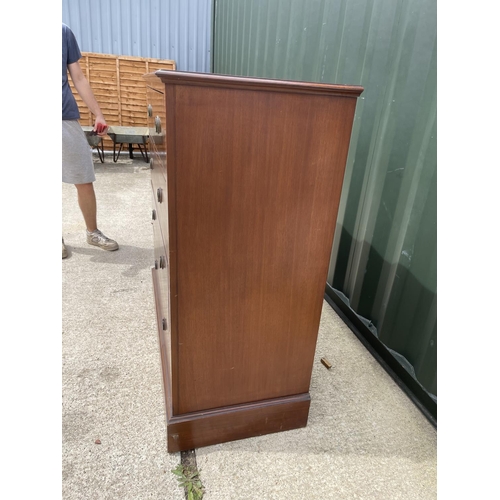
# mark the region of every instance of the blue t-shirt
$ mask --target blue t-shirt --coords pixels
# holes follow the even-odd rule
[[[62,120],[72,120],[79,119],[80,117],[79,109],[68,82],[68,72],[67,67],[68,65],[77,61],[81,58],[81,53],[76,39],[73,33],[69,27],[63,23],[62,26]]]

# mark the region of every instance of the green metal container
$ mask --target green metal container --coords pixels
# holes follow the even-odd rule
[[[366,327],[364,335],[373,337],[382,346],[433,402],[437,401],[436,365],[437,307],[436,139],[436,37],[436,0],[289,0],[217,0],[214,9],[213,50],[212,61],[214,73],[297,80],[360,85],[366,89],[358,102],[334,243],[327,288],[336,300],[341,300]]]

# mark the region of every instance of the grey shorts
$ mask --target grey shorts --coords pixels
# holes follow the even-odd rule
[[[92,155],[92,150],[78,120],[62,120],[62,182],[73,184],[82,184],[91,183],[95,181],[94,165]]]

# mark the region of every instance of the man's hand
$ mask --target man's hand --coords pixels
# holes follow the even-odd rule
[[[102,137],[102,136],[106,135],[108,128],[108,127],[104,118],[102,117],[97,117],[94,126],[93,130],[97,135]]]

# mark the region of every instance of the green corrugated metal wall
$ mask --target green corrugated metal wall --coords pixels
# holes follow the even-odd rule
[[[348,303],[352,311],[362,319],[371,332],[426,391],[436,401],[436,296],[437,292],[436,251],[436,38],[436,0],[219,0],[215,0],[213,40],[213,69],[215,73],[297,80],[361,85],[366,89],[358,101],[328,280],[336,295]]]

